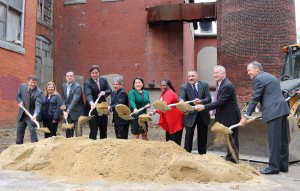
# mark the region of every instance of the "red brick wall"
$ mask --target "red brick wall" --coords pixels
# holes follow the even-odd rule
[[[36,1],[25,1],[24,36],[24,41],[25,55],[17,53],[1,48],[0,49],[0,82],[1,80],[0,87],[0,128],[15,127],[16,125],[16,119],[18,108],[15,96],[17,91],[19,87],[22,82],[26,82],[29,75],[34,74],[35,58],[35,45],[36,23],[37,8]]]
[[[235,86],[238,96],[240,102],[248,101],[251,95],[252,87],[252,83],[249,77],[246,73],[246,67],[249,62],[256,60],[262,64],[265,71],[269,72],[279,77],[283,60],[282,47],[288,44],[292,44],[296,42],[295,20],[295,13],[294,0],[288,0],[284,1],[280,0],[258,0],[246,2],[241,0],[219,0],[217,9],[218,27],[218,63],[222,64],[226,67],[228,76]]]
[[[86,4],[63,6],[63,0],[57,1],[55,12],[55,51],[54,59],[55,73],[55,80],[59,86],[63,81],[63,77],[68,69],[74,70],[78,75],[82,75],[86,80],[90,75],[88,71],[91,64],[96,64],[100,65],[102,75],[119,73],[124,76],[124,87],[128,92],[131,88],[133,78],[138,76],[143,77],[146,85],[154,80],[158,88],[160,79],[165,78],[171,79],[175,86],[179,87],[183,81],[177,77],[182,75],[182,23],[172,23],[148,26],[147,21],[147,13],[144,1],[137,0],[103,3],[99,1],[87,1]]]
[[[51,42],[55,41],[53,40],[54,36],[53,37],[52,31],[51,29],[37,22],[37,26],[36,35],[39,35],[45,37],[47,39]]]
[[[196,36],[195,38],[194,47],[195,47],[194,54],[195,63],[197,60],[197,55],[201,49],[202,49],[206,47],[211,46],[217,48],[217,37],[202,37]]]

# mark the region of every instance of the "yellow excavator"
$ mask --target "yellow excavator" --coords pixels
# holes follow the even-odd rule
[[[300,127],[299,129],[300,121],[300,96],[295,93],[296,90],[300,89],[300,44],[295,44],[287,46],[283,47],[285,55],[280,81],[282,92],[286,99],[289,105],[290,109],[290,114],[288,118],[288,122],[289,152],[289,161],[292,162],[300,161]],[[246,125],[246,127],[239,127],[239,147],[240,159],[250,160],[253,161],[268,162],[269,153],[268,144],[267,131],[267,127],[266,123],[261,120],[258,120]],[[225,155],[227,150],[226,143],[219,145],[214,145],[215,134],[209,131],[208,138],[208,152],[213,152],[219,155]],[[262,114],[261,113],[258,106],[256,110],[252,115],[253,118]],[[242,110],[242,114],[246,111],[247,105],[246,103],[245,106]],[[194,146],[198,146],[195,143]]]

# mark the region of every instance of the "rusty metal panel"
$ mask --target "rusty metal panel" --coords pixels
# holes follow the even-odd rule
[[[190,3],[188,4],[173,4],[161,5],[154,7],[148,9],[148,15],[147,22],[149,23],[153,22],[168,21],[203,21],[208,20],[212,21],[216,20],[217,16],[216,15],[216,3]]]

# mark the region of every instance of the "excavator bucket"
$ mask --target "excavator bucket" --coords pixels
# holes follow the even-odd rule
[[[258,119],[253,122],[248,124],[244,127],[239,127],[239,158],[247,160],[264,162],[268,162],[269,158],[268,132],[267,125],[262,119]],[[289,142],[289,162],[293,162],[300,161],[300,127],[299,129],[300,121],[300,96],[294,93],[296,89],[300,88],[300,79],[294,79],[281,82],[281,88],[284,95],[290,107],[290,114],[288,117],[288,127],[287,131]],[[216,137],[215,133],[211,132],[210,129],[213,124],[214,120],[214,116],[212,116],[212,122],[209,128],[208,137],[208,143],[207,147],[209,152],[213,152],[224,157],[227,153],[227,146],[226,142],[217,146],[214,142]],[[197,138],[195,138],[193,146],[193,150],[197,153]],[[253,113],[251,117],[256,117],[262,114],[257,107],[257,112]],[[242,115],[246,110],[246,105],[242,110]]]

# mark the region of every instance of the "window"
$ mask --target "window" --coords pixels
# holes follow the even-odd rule
[[[22,0],[0,0],[0,40],[2,40],[15,43],[20,45],[22,43],[23,39],[23,14],[24,10],[23,9],[23,5],[24,1]]]
[[[50,41],[45,38],[41,36],[37,36],[36,39],[36,56],[41,58],[45,57],[47,58],[51,58],[51,45]]]
[[[85,4],[86,2],[86,0],[64,0],[64,5],[68,5],[81,4]]]
[[[52,24],[52,0],[38,0],[38,14],[37,16],[38,20],[39,20],[45,23],[46,24],[51,26]]]

